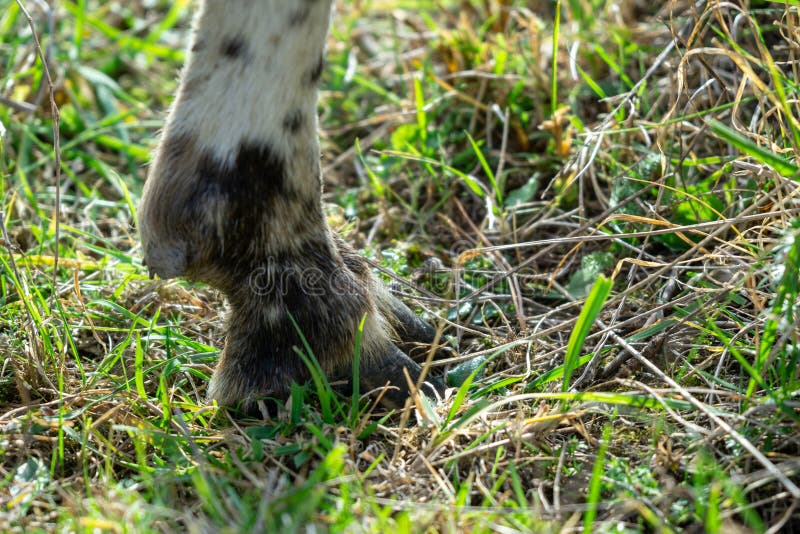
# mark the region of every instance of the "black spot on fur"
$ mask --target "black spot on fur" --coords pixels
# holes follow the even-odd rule
[[[247,45],[241,37],[236,36],[224,39],[221,45],[221,53],[225,56],[233,59],[243,57],[247,54]]]
[[[317,85],[321,77],[324,67],[324,60],[323,56],[321,56],[309,72],[308,75],[308,80],[310,85]]]
[[[186,253],[186,274],[189,278],[206,282],[224,291],[237,291],[248,284],[248,278],[254,270],[286,243],[325,235],[325,221],[319,197],[313,189],[308,193],[302,192],[307,188],[295,186],[306,180],[320,181],[318,165],[307,170],[308,176],[288,176],[286,160],[265,143],[243,142],[230,161],[222,160],[199,147],[195,139],[188,135],[167,135],[160,147],[161,172],[174,179],[161,181],[159,209],[150,217],[165,234],[190,244]]]
[[[269,216],[277,202],[294,202],[293,195],[288,191],[283,158],[274,153],[269,146],[253,143],[242,143],[233,164],[226,164],[207,154],[200,156],[196,169],[195,191],[191,198],[196,210],[206,209],[210,201],[223,202],[226,210],[225,218],[220,227],[224,240],[222,254],[232,262],[241,261],[247,254],[248,249],[258,237],[265,216]]]
[[[294,110],[286,115],[283,121],[283,128],[293,134],[296,134],[300,129],[304,123],[305,117],[301,110]]]
[[[296,10],[291,13],[289,20],[289,27],[294,28],[303,24],[307,21],[310,15],[310,7],[306,1],[304,4]]]
[[[198,40],[194,42],[191,48],[192,53],[193,52],[198,52],[204,49],[205,47],[205,41],[202,39],[198,39]]]
[[[200,181],[217,188],[223,194],[231,199],[245,197],[249,203],[258,202],[259,198],[271,198],[285,193],[284,161],[267,145],[245,142],[240,145],[236,158],[232,165],[227,165],[209,155],[205,155],[198,164],[198,171],[201,177]]]

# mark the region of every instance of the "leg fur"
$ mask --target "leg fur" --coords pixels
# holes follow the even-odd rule
[[[383,284],[374,277],[366,260],[353,250],[349,244],[338,238],[336,244],[348,268],[364,280],[370,291],[382,316],[386,318],[390,328],[391,337],[416,361],[424,361],[436,340],[437,332],[432,326],[418,317],[400,300],[389,292]],[[450,349],[440,343],[436,348],[436,356],[452,355]]]
[[[364,318],[361,363],[362,386],[370,389],[390,383],[396,388],[385,397],[387,405],[398,406],[409,394],[404,368],[415,382],[420,377],[421,368],[393,344],[391,333],[429,343],[435,333],[381,287],[364,261],[330,232],[322,210],[316,110],[317,88],[330,15],[331,0],[204,0],[195,23],[192,49],[146,185],[138,215],[146,266],[163,278],[182,276],[207,282],[225,292],[231,304],[225,348],[209,387],[209,397],[226,406],[249,406],[262,397],[286,398],[292,381],[306,381],[310,374],[295,350],[308,347],[329,377],[350,376],[358,327]],[[427,391],[441,391],[444,385],[434,380]]]

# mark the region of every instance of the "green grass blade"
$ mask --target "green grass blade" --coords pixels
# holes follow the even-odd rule
[[[584,516],[584,526],[583,530],[584,534],[589,534],[594,531],[594,524],[601,495],[602,481],[605,469],[604,466],[606,453],[609,445],[612,425],[608,423],[604,429],[602,438],[593,469],[591,479],[589,483],[589,493],[587,497],[587,502],[588,508]]]
[[[552,48],[553,53],[551,68],[550,107],[550,114],[554,117],[558,108],[558,55],[559,39],[561,27],[561,0],[557,0],[555,8],[555,17],[553,29]]]
[[[425,99],[423,91],[422,82],[418,76],[413,77],[414,87],[415,102],[417,125],[422,144],[425,148],[427,145],[428,123],[425,108]]]
[[[466,135],[474,152],[478,159],[484,172],[489,180],[495,193],[496,202],[499,206],[503,206],[503,195],[495,176],[484,155],[481,149],[469,133],[467,131]]]
[[[612,280],[600,275],[591,290],[586,300],[569,339],[566,352],[564,367],[564,379],[562,385],[562,392],[568,391],[570,379],[574,371],[580,363],[579,355],[585,340],[594,321],[598,316],[613,285]]]
[[[750,139],[733,129],[714,119],[708,119],[708,123],[712,131],[724,141],[763,164],[767,165],[780,174],[785,177],[798,179],[799,168],[788,160],[763,147],[758,145]]]
[[[361,352],[364,328],[367,316],[365,313],[359,324],[358,330],[356,335],[354,351],[352,379],[352,402],[351,407],[350,422],[353,426],[358,423],[360,398],[360,366]]]
[[[144,352],[142,348],[141,338],[139,333],[136,333],[135,338],[135,351],[134,356],[135,382],[136,390],[141,399],[148,399],[148,396],[144,386],[144,378],[143,361]]]
[[[386,189],[384,185],[365,159],[361,148],[359,139],[355,139],[354,144],[356,154],[363,167],[363,168],[367,175],[369,182],[378,198],[385,198]]]

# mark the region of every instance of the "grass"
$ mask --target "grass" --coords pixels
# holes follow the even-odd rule
[[[190,20],[189,2],[62,1],[53,14],[40,3],[26,0],[52,75],[53,97],[28,23],[16,1],[0,0],[0,160],[3,236],[0,282],[0,531],[442,531],[792,531],[800,528],[800,359],[799,320],[800,222],[797,6],[771,2],[650,4],[580,0],[533,4],[514,0],[420,2],[395,0],[342,2],[332,32],[320,108],[323,157],[331,221],[380,266],[382,275],[424,315],[440,324],[459,356],[432,364],[455,387],[449,398],[435,407],[420,400],[415,410],[385,415],[365,398],[338,396],[318,372],[311,384],[293,385],[291,401],[275,419],[240,421],[204,401],[204,391],[222,343],[222,296],[205,286],[148,280],[133,223],[149,156],[176,85]]]

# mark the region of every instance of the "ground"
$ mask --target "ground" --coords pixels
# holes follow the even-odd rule
[[[13,532],[334,531],[459,532],[514,531],[791,531],[800,529],[800,421],[798,325],[800,107],[798,103],[799,10],[792,3],[570,0],[559,4],[511,0],[341,1],[333,28],[319,111],[330,222],[375,262],[375,268],[412,307],[439,326],[458,356],[432,363],[453,387],[449,398],[388,415],[363,399],[334,394],[323,377],[293,387],[292,399],[275,419],[239,420],[205,401],[205,389],[222,343],[224,301],[208,286],[148,279],[133,223],[148,160],[175,88],[190,21],[190,2],[62,0],[51,13],[42,2],[0,0],[0,162],[4,248],[0,254],[0,530]],[[29,11],[41,45],[38,49],[21,5]],[[51,93],[40,55],[48,58]]]

